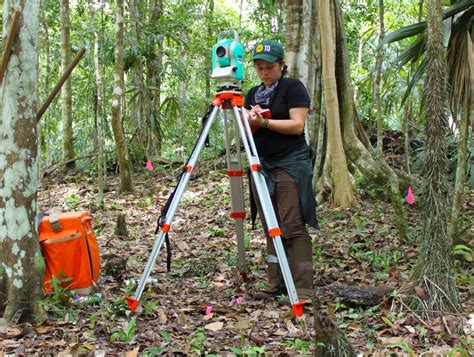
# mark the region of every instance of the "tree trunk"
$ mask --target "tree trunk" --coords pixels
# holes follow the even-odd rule
[[[153,44],[149,56],[149,61],[147,71],[148,75],[147,76],[149,83],[149,88],[151,99],[151,112],[152,116],[150,116],[151,123],[149,131],[149,146],[147,150],[148,155],[152,157],[161,155],[162,133],[160,126],[160,112],[161,78],[160,73],[162,69],[162,52],[159,45]],[[153,31],[158,28],[160,17],[163,10],[162,0],[150,0],[149,7],[150,18],[149,25],[152,30]]]
[[[411,175],[411,171],[410,148],[410,132],[409,128],[411,123],[412,107],[412,101],[411,96],[406,102],[404,106],[404,115],[402,127],[403,136],[404,150],[404,154],[405,168],[408,175]]]
[[[139,50],[141,39],[140,33],[144,30],[140,28],[138,19],[141,18],[140,10],[136,1],[133,0],[129,1],[130,18],[130,22],[132,30],[129,34],[130,43],[131,47],[137,49],[137,58],[134,62],[133,73],[133,84],[137,91],[137,101],[135,113],[137,126],[142,132],[142,134],[138,136],[143,138],[146,148],[146,160],[150,159],[155,150],[152,150],[152,139],[153,133],[151,129],[153,125],[151,115],[152,112],[151,103],[148,92],[146,88],[143,76],[144,70],[143,58]]]
[[[51,74],[51,58],[49,42],[49,29],[45,18],[45,14],[46,10],[45,1],[43,0],[41,3],[41,9],[40,14],[42,29],[42,33],[44,37],[44,50],[46,65],[46,70],[43,87],[44,89],[44,94],[43,98],[47,97],[49,93],[51,81],[50,82]],[[45,126],[45,133],[42,137],[42,141],[44,141],[45,149],[45,165],[46,167],[50,166],[52,161],[51,156],[51,140],[50,136],[51,128],[50,130],[51,117],[50,115],[46,115],[43,121]],[[40,104],[40,101],[37,103]]]
[[[385,36],[384,21],[384,0],[379,0],[379,18],[380,23],[378,45],[376,56],[375,72],[374,85],[374,99],[376,106],[377,115],[376,119],[377,127],[377,142],[376,146],[378,153],[382,154],[383,148],[383,126],[382,107],[380,91],[381,83],[383,56],[384,58],[384,51],[382,46],[380,46]]]
[[[16,9],[22,12],[22,23],[14,42],[9,63],[3,81],[0,98],[0,130],[2,134],[0,142],[0,176],[3,180],[0,193],[0,300],[6,304],[0,304],[0,312],[4,307],[3,316],[8,322],[19,312],[23,321],[32,320],[39,311],[35,301],[39,298],[42,273],[38,267],[42,259],[39,253],[37,231],[35,222],[37,206],[37,127],[36,122],[37,100],[37,53],[39,9],[38,1],[6,0],[4,4],[3,20],[5,24]],[[6,34],[2,36],[5,41]]]
[[[462,216],[464,197],[464,186],[466,182],[466,178],[468,154],[467,149],[469,134],[469,105],[467,102],[464,108],[464,112],[460,121],[461,125],[459,135],[460,133],[457,154],[457,163],[455,183],[452,207],[451,210],[451,215],[448,228],[448,232],[449,240],[453,242],[459,238],[460,220],[461,214]]]
[[[357,355],[351,344],[337,326],[328,315],[326,309],[322,308],[317,299],[314,299],[313,310],[315,333],[314,342],[316,346],[316,350],[314,356],[321,357],[354,357]]]
[[[69,77],[64,84],[61,90],[62,116],[63,134],[63,158],[65,162],[75,157],[72,122],[73,122],[72,115],[72,102],[71,81]],[[70,36],[69,4],[69,0],[61,0],[61,69],[61,73],[63,73],[69,64],[71,55]],[[71,169],[75,167],[75,161],[72,161],[66,165],[66,168]]]
[[[448,58],[448,68],[452,68],[450,75],[450,84],[452,88],[456,88],[455,92],[460,92],[460,95],[452,95],[452,101],[453,113],[458,111],[462,113],[461,118],[457,118],[456,122],[459,127],[459,138],[457,158],[457,164],[453,203],[451,211],[451,217],[448,229],[448,235],[453,242],[459,238],[460,222],[463,207],[464,195],[464,186],[466,181],[468,154],[469,130],[473,105],[474,89],[474,57],[472,40],[469,31],[466,30],[450,42]],[[465,73],[465,77],[459,78],[459,72]]]
[[[285,61],[288,66],[289,77],[300,79],[306,86],[311,97],[312,113],[308,118],[306,125],[310,144],[317,149],[317,153],[321,163],[316,161],[314,179],[319,178],[319,172],[322,168],[326,148],[325,121],[321,115],[321,56],[318,0],[286,0],[288,18],[286,22],[286,56]],[[315,321],[315,343],[324,343],[329,349],[334,348],[336,355],[343,355],[343,350],[339,349],[339,343],[350,346],[342,332],[333,323],[331,331],[338,336],[335,340],[324,334],[325,326],[324,322],[329,319],[325,310],[318,309],[315,301],[314,317]]]
[[[104,133],[105,123],[103,109],[103,102],[104,86],[101,71],[99,60],[99,35],[96,29],[93,29],[94,45],[94,64],[97,93],[96,109],[97,127],[97,140],[98,158],[97,163],[98,193],[98,197],[97,199],[99,207],[104,207],[104,190],[106,186],[106,163],[104,145],[105,141],[105,137]]]
[[[285,62],[288,66],[288,72],[290,77],[300,79],[305,85],[310,96],[311,102],[310,114],[308,116],[306,124],[307,139],[309,144],[316,148],[321,145],[319,141],[320,137],[319,133],[321,118],[321,56],[318,5],[317,0],[287,0],[286,41],[286,46],[285,50],[286,56]]]
[[[375,157],[360,140],[356,133],[356,126],[357,114],[353,100],[347,45],[345,36],[342,12],[337,1],[335,1],[336,27],[337,69],[338,95],[341,99],[340,104],[340,111],[342,114],[342,126],[344,145],[345,151],[351,163],[373,184],[380,186],[386,186],[388,182],[390,190],[389,196],[395,211],[395,224],[398,229],[401,239],[406,239],[406,220],[400,197],[399,181],[397,176],[384,160],[380,157]]]
[[[187,94],[187,79],[186,70],[187,69],[183,68],[184,76],[178,79],[177,97],[179,105],[182,109],[177,111],[176,123],[176,127],[182,132],[184,128],[185,124],[185,117],[184,119],[185,110],[184,109],[186,105],[187,99],[186,92]],[[188,49],[185,47],[183,47],[177,51],[181,51],[180,56],[182,63],[188,63]],[[189,43],[188,29],[184,29],[182,37],[184,43]],[[183,143],[183,139],[181,136],[178,140],[181,146]]]
[[[362,37],[364,32],[365,32],[365,28],[361,27],[359,31],[359,42],[357,59],[357,63],[356,68],[363,68],[363,57],[364,41]],[[354,91],[354,101],[357,105],[358,101],[358,97],[359,93],[358,93],[360,86],[355,86]]]
[[[115,49],[115,69],[112,102],[112,117],[111,119],[116,149],[117,159],[120,171],[120,192],[129,192],[133,191],[132,180],[130,169],[128,151],[125,140],[122,124],[122,110],[121,105],[124,91],[123,76],[124,71],[123,66],[123,50],[124,28],[123,20],[124,8],[123,0],[117,0],[116,5],[116,26]]]
[[[448,180],[449,174],[447,162],[447,136],[449,132],[447,117],[446,65],[443,41],[442,12],[440,0],[429,0],[428,5],[428,23],[426,60],[427,64],[424,92],[425,127],[427,140],[426,154],[422,171],[424,204],[423,215],[423,227],[418,246],[418,258],[413,274],[413,282],[424,289],[426,298],[422,300],[417,298],[414,302],[418,309],[425,311],[423,315],[440,316],[447,312],[458,312],[460,308],[459,298],[452,267],[452,242],[447,232],[449,213],[451,188]]]
[[[207,29],[208,39],[211,41],[215,41],[214,36],[213,29],[214,5],[214,0],[209,0],[209,1],[206,13],[207,19]],[[205,79],[205,97],[212,101],[211,94],[211,81],[212,63],[212,59],[210,55],[206,61]],[[203,109],[203,113],[206,113],[208,110],[208,104],[206,103]]]
[[[140,147],[140,151],[145,150],[145,154],[144,157],[140,157],[140,160],[148,160],[147,149],[149,132],[148,127],[143,109],[142,83],[143,79],[143,66],[141,62],[141,56],[139,48],[138,33],[137,13],[138,11],[136,1],[130,0],[128,3],[130,18],[130,28],[127,32],[129,45],[131,49],[132,65],[130,69],[131,74],[130,77],[132,90],[131,97],[129,102],[130,114],[134,126],[138,132],[136,136],[136,144]]]
[[[333,204],[338,207],[350,208],[355,199],[351,185],[347,163],[342,141],[340,124],[339,105],[335,72],[335,58],[333,26],[331,19],[330,4],[326,1],[320,1],[320,22],[323,76],[324,95],[327,113],[327,121],[328,139],[333,177],[333,190],[332,194],[333,200]]]

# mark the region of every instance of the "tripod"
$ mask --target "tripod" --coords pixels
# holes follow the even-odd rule
[[[126,297],[130,312],[134,314],[138,306],[142,294],[166,235],[170,230],[172,220],[198,158],[207,138],[210,128],[220,110],[223,114],[227,164],[231,190],[231,216],[235,221],[238,255],[238,268],[243,280],[247,281],[247,271],[245,257],[243,223],[245,216],[243,197],[243,172],[241,164],[241,154],[239,142],[241,139],[248,159],[251,174],[261,205],[265,221],[268,228],[268,234],[272,239],[277,255],[278,261],[290,300],[294,315],[302,318],[304,301],[299,302],[295,287],[281,239],[281,233],[264,177],[261,171],[261,166],[244,107],[243,94],[238,91],[221,91],[216,94],[212,104],[214,108],[206,121],[174,193],[165,210],[166,214],[159,224],[154,245],[133,297]],[[233,111],[233,115],[236,137],[236,158],[232,157],[230,147],[230,137],[229,122],[227,116],[227,111]]]

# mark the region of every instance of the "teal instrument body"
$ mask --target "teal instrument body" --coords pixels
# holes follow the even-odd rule
[[[244,47],[239,41],[237,31],[229,31],[221,32],[218,37],[218,42],[212,47],[212,76],[217,82],[219,87],[227,87],[231,88],[235,87],[240,89],[244,78]],[[224,38],[225,36],[231,34],[234,36],[231,38]]]

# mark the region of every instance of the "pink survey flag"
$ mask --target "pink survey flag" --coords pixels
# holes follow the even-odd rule
[[[153,166],[150,160],[148,160],[146,165],[145,169],[151,172],[153,171]]]
[[[415,198],[411,185],[408,189],[407,195],[406,197],[406,201],[409,205],[413,205],[415,201]]]

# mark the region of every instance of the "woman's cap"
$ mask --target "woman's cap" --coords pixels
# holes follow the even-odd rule
[[[284,50],[282,46],[279,42],[271,40],[266,40],[259,42],[255,45],[253,53],[253,61],[260,59],[269,62],[275,62],[279,60],[283,60],[284,56]]]

